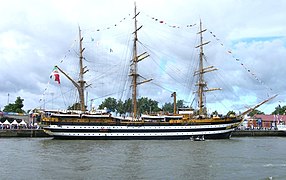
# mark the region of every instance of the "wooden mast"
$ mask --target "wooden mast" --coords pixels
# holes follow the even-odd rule
[[[134,7],[135,5],[134,12],[135,16],[134,17],[134,25],[135,31],[133,32],[134,34],[133,53],[133,57],[130,70],[130,76],[132,76],[132,97],[133,111],[132,115],[133,119],[136,119],[137,115],[137,86],[144,83],[151,81],[153,79],[145,79],[144,81],[140,82],[138,82],[138,76],[143,77],[138,74],[138,67],[137,63],[150,56],[146,53],[148,52],[141,53],[143,54],[138,55],[137,50],[137,43],[138,39],[137,35],[137,31],[141,29],[142,28],[142,24],[138,29],[137,24],[137,16],[138,16],[140,12],[137,13],[136,2],[134,2]]]
[[[173,113],[174,115],[177,114],[177,110],[176,99],[176,92],[174,92],[171,94],[171,98],[172,96],[173,98],[174,103],[173,101],[174,104],[173,109]]]
[[[79,54],[80,52],[79,61],[80,70],[79,75],[79,81],[77,82],[75,81],[61,69],[57,66],[55,66],[56,68],[70,80],[77,89],[79,94],[80,104],[80,109],[82,112],[86,111],[85,102],[84,91],[85,87],[85,83],[86,83],[83,78],[83,74],[87,72],[89,70],[85,70],[85,67],[83,67],[83,51],[86,49],[82,47],[82,43],[83,39],[81,35],[81,30],[79,26]]]
[[[203,37],[202,33],[207,30],[202,30],[202,23],[200,20],[200,32],[197,34],[200,34],[200,45],[196,47],[200,47],[199,64],[199,74],[198,91],[198,98],[199,96],[198,103],[199,111],[199,115],[202,115],[203,113],[204,102],[203,99],[203,90],[206,85],[205,81],[204,83],[203,72],[203,54],[204,56],[203,49]]]
[[[213,67],[215,66],[204,67],[203,60],[204,57],[203,46],[208,44],[210,41],[203,43],[203,36],[202,34],[208,29],[204,29],[203,31],[201,19],[200,22],[200,31],[196,34],[200,34],[200,44],[195,48],[200,48],[199,63],[199,70],[194,73],[194,75],[199,75],[199,79],[197,84],[198,88],[198,92],[197,90],[198,95],[198,99],[199,115],[205,115],[206,113],[204,109],[205,104],[203,96],[204,96],[204,92],[212,91],[217,90],[221,90],[221,88],[212,88],[206,89],[207,85],[207,84],[204,80],[204,73],[205,73],[217,70],[218,69]]]
[[[135,31],[134,34],[133,52],[133,59],[132,66],[133,66],[131,70],[132,82],[133,92],[132,90],[132,95],[133,113],[133,118],[136,118],[137,114],[137,76],[138,78],[137,69],[137,64],[138,60],[137,53],[137,30],[138,32],[137,25],[137,18],[136,18],[139,13],[137,15],[136,2],[134,2],[134,15],[135,13],[134,20]]]
[[[81,30],[79,26],[79,54],[80,52],[79,61],[80,70],[79,75],[79,79],[78,83],[80,88],[78,89],[79,93],[79,97],[80,101],[81,111],[86,111],[85,104],[84,92],[85,86],[85,82],[83,78],[84,71],[83,62],[83,51],[86,49],[82,47],[83,36],[82,38],[81,34]]]

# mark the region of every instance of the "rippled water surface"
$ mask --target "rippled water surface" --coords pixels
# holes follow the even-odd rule
[[[229,140],[209,140],[205,141],[175,140],[158,140],[148,141],[141,140],[137,141],[133,140],[113,141],[77,140],[55,140],[48,138],[4,138],[0,139],[0,150],[1,154],[0,159],[0,174],[1,179],[108,179],[215,179],[281,179],[286,179],[286,137],[244,137],[242,138],[233,138]]]

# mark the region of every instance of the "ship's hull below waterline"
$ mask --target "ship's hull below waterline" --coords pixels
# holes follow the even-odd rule
[[[196,125],[174,126],[96,126],[66,125],[59,126],[55,125],[44,127],[44,131],[56,139],[78,139],[109,140],[158,140],[163,139],[167,140],[178,139],[192,139],[198,137],[202,137],[205,139],[226,139],[230,138],[232,131],[237,127],[237,123],[228,123],[230,124],[208,125]]]

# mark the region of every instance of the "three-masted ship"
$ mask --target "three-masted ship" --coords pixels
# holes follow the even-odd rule
[[[108,112],[103,110],[94,112],[86,110],[85,104],[84,91],[86,84],[84,80],[84,74],[86,71],[83,65],[83,52],[81,30],[79,29],[79,40],[80,45],[79,50],[80,78],[78,82],[75,81],[70,77],[61,69],[57,67],[61,73],[65,75],[73,84],[77,88],[80,101],[80,111],[74,111],[69,110],[61,111],[45,111],[42,118],[42,123],[45,132],[57,139],[102,139],[106,140],[137,139],[197,139],[201,140],[208,139],[219,139],[230,138],[232,132],[239,126],[243,119],[243,116],[273,98],[272,97],[247,110],[243,113],[239,115],[221,116],[208,116],[206,112],[205,103],[202,95],[208,91],[219,90],[219,88],[207,89],[203,74],[216,70],[213,66],[208,67],[204,67],[203,60],[204,53],[202,48],[209,42],[203,43],[203,33],[207,30],[203,30],[201,21],[200,24],[200,29],[198,33],[200,36],[200,44],[196,47],[200,49],[199,60],[199,68],[194,75],[198,77],[197,87],[198,103],[198,111],[191,109],[186,109],[177,111],[175,106],[173,115],[144,115],[138,116],[137,111],[137,86],[143,83],[151,81],[151,79],[147,79],[139,83],[138,63],[149,55],[145,53],[137,55],[137,44],[138,40],[137,33],[141,27],[137,28],[137,19],[138,13],[135,5],[134,12],[134,26],[135,24],[133,51],[133,58],[130,67],[130,76],[132,79],[132,96],[133,112],[129,118],[125,117],[114,117]],[[174,101],[176,105],[176,93],[173,93]]]

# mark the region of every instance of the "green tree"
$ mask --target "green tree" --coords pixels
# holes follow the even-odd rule
[[[158,102],[154,100],[150,99],[146,97],[142,97],[137,101],[138,107],[138,112],[139,114],[149,112],[157,112],[161,110],[158,106]]]
[[[166,112],[173,113],[174,109],[174,103],[172,103],[168,102],[170,103],[166,103],[162,106],[162,110]],[[178,108],[187,108],[189,107],[186,105],[185,105],[183,100],[178,100],[176,104],[178,110]]]
[[[116,108],[117,111],[120,115],[125,113],[126,112],[124,108],[124,104],[122,100],[118,100]]]
[[[24,107],[23,102],[25,100],[20,98],[22,97],[17,97],[16,101],[14,102],[16,103],[9,103],[9,104],[5,106],[3,111],[6,112],[13,112],[20,113],[24,113],[25,111],[21,109]]]
[[[99,109],[104,109],[105,107],[113,112],[115,112],[115,110],[117,106],[117,100],[114,98],[109,97],[103,101],[102,104],[99,105]]]
[[[177,103],[177,108],[188,108],[188,106],[184,104],[184,100],[178,100]]]
[[[72,106],[68,106],[68,108],[66,109],[71,110],[81,110],[81,106],[80,103],[76,102],[78,103],[74,103]]]
[[[173,113],[174,108],[172,107],[174,106],[173,103],[167,102],[169,103],[165,103],[162,107],[162,110],[166,112]]]
[[[124,112],[128,112],[131,113],[132,109],[132,101],[130,98],[126,100],[125,101],[123,105]]]
[[[279,104],[276,108],[275,106],[275,111],[272,112],[273,115],[284,115],[286,111],[286,106],[281,107]]]
[[[172,113],[173,111],[173,103],[165,103],[162,108],[162,109],[159,108],[158,103],[157,101],[150,99],[146,97],[141,97],[141,98],[137,100],[137,110],[138,114],[149,112],[152,111],[150,112],[156,113],[162,110],[167,111]],[[118,100],[118,101],[114,98],[108,97],[110,98],[105,99],[99,106],[99,109],[102,109],[106,107],[108,109],[114,112],[115,112],[115,109],[119,114],[123,114],[127,112],[131,113],[133,107],[132,106],[132,101],[130,98],[124,101],[124,104],[122,100]],[[189,107],[185,105],[184,106],[183,100],[178,100],[177,103],[177,107]]]

